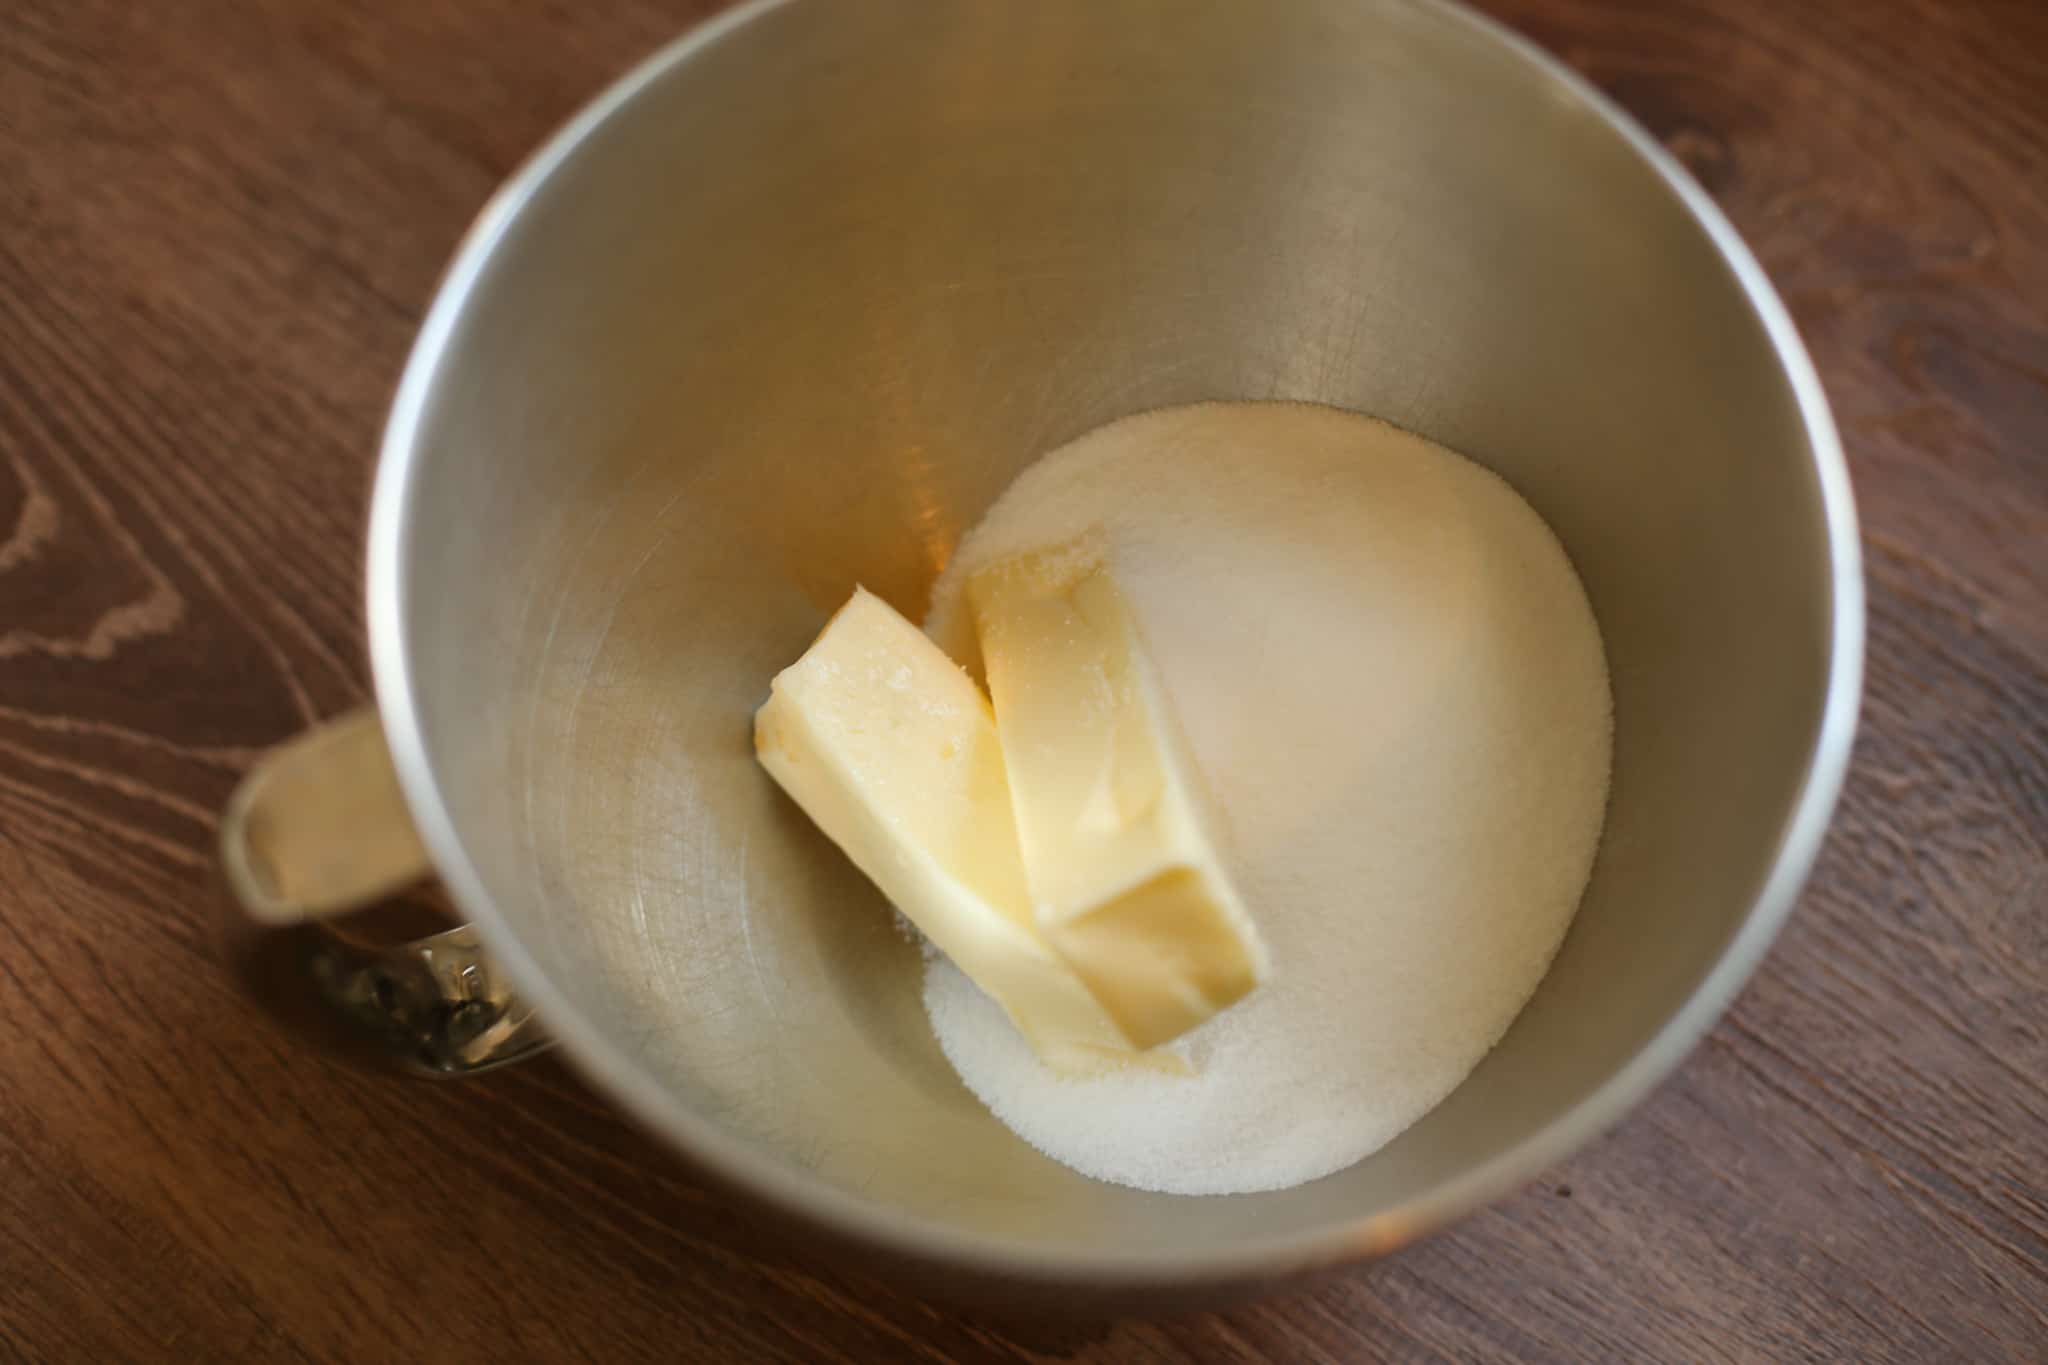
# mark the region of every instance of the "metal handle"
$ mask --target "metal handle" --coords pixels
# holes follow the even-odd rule
[[[410,818],[375,710],[365,707],[292,740],[267,754],[243,780],[225,810],[221,832],[221,862],[231,892],[251,919],[271,929],[305,936],[305,964],[320,995],[410,1069],[438,1076],[469,1074],[526,1057],[551,1043],[466,925],[396,944],[375,944],[344,932],[334,919],[379,904],[430,878],[433,868]]]

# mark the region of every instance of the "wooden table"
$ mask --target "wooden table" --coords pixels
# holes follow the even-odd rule
[[[365,697],[358,536],[384,406],[443,260],[492,185],[606,80],[712,6],[683,0],[177,0],[10,0],[0,8],[0,1357],[56,1361],[147,1359],[1179,1359],[2041,1360],[2048,1357],[2048,199],[2048,4],[1990,0],[1497,0],[1492,7],[1609,89],[1692,167],[1752,241],[1810,340],[1845,431],[1862,508],[1870,586],[1870,672],[1863,733],[1841,814],[1799,914],[1752,986],[1679,1074],[1616,1132],[1512,1199],[1393,1261],[1204,1317],[1011,1329],[812,1265],[788,1241],[713,1194],[550,1061],[462,1086],[406,1081],[320,1060],[248,1002],[223,969],[211,845],[221,801],[262,748]]]

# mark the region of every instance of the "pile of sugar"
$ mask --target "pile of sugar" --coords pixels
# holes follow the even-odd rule
[[[1207,404],[1141,414],[1088,434],[1027,469],[964,542],[936,588],[928,631],[958,659],[975,654],[960,588],[976,565],[1099,529],[1224,826],[1215,832],[1274,957],[1274,979],[1183,1041],[1197,1078],[1134,1070],[1075,1080],[1045,1070],[992,1002],[943,958],[928,967],[924,1002],[942,1049],[966,1084],[1000,1120],[1044,1153],[1092,1177],[1151,1190],[1201,1195],[1285,1188],[1337,1170],[1376,1150],[1444,1099],[1498,1040],[1539,982],[1567,929],[1587,879],[1604,816],[1611,752],[1611,701],[1600,636],[1581,585],[1548,526],[1502,480],[1455,453],[1370,418],[1302,404]]]

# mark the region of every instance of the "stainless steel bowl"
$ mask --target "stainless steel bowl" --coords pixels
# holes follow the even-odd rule
[[[369,539],[370,622],[379,709],[425,848],[487,945],[580,1067],[632,1114],[738,1185],[872,1248],[1009,1282],[1189,1290],[1387,1251],[1517,1185],[1615,1120],[1680,1060],[1753,969],[1795,900],[1843,776],[1858,700],[1863,602],[1851,494],[1824,396],[1783,308],[1723,217],[1650,139],[1563,67],[1484,19],[1429,0],[1039,0],[1029,3],[751,3],[679,41],[599,98],[504,188],[462,248],[426,323],[389,422]],[[915,615],[957,537],[1033,456],[1120,414],[1207,398],[1311,399],[1381,416],[1468,453],[1507,477],[1557,529],[1585,580],[1611,657],[1618,727],[1611,815],[1592,885],[1554,969],[1506,1039],[1451,1098],[1389,1147],[1339,1174],[1283,1193],[1188,1199],[1098,1185],[1039,1156],[990,1118],[953,1078],[920,1014],[917,959],[872,891],[754,766],[748,713],[857,581]]]

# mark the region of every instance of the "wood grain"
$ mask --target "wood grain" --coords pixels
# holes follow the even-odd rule
[[[1489,6],[1609,89],[1695,170],[1751,240],[1808,337],[1844,425],[1866,528],[1872,619],[1867,719],[1841,815],[1799,915],[1751,988],[1680,1074],[1616,1132],[1519,1195],[1393,1261],[1211,1315],[1024,1328],[984,1321],[813,1263],[790,1238],[712,1193],[551,1062],[455,1087],[408,1082],[318,1060],[253,1006],[224,969],[210,846],[219,805],[260,749],[364,697],[358,546],[371,454],[389,390],[449,248],[495,182],[575,105],[713,4],[346,0],[14,0],[0,11],[0,1357],[27,1360],[434,1358],[444,1360],[2041,1360],[2048,1356],[2048,7],[2029,1],[1497,0]]]

